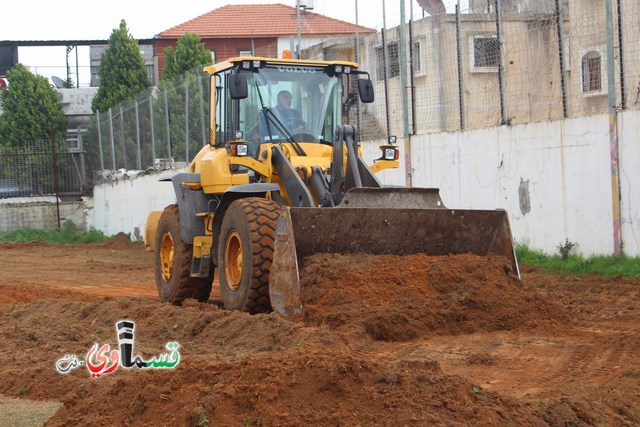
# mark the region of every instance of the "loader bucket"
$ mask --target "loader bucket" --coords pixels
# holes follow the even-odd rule
[[[471,253],[482,256],[493,255],[504,256],[511,264],[514,274],[519,275],[507,212],[503,210],[455,210],[445,208],[436,189],[378,188],[359,188],[347,193],[342,204],[335,208],[297,208],[283,207],[278,221],[269,284],[272,307],[286,318],[293,318],[302,311],[300,292],[298,262],[315,253],[356,253],[406,255],[421,253],[432,256]]]

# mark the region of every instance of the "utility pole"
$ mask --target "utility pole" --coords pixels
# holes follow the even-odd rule
[[[400,7],[401,21],[399,29],[400,35],[400,55],[401,91],[401,95],[403,110],[403,135],[405,138],[409,136],[408,125],[408,111],[407,86],[407,77],[406,73],[407,69],[406,65],[407,53],[406,55],[407,46],[405,30],[405,4],[404,0],[400,0]]]
[[[296,52],[296,58],[301,60],[301,9],[305,10],[312,10],[314,7],[314,5],[309,3],[305,0],[304,3],[300,0],[296,0],[297,18],[297,36],[298,40]]]
[[[355,62],[359,64],[359,31],[358,12],[358,0],[355,0]]]
[[[301,59],[301,46],[300,48],[301,40],[301,22],[300,9],[301,5],[300,4],[300,0],[296,0],[297,18],[297,35],[298,41],[296,51],[296,57],[297,59]]]
[[[622,255],[623,247],[621,228],[621,208],[620,199],[621,197],[619,175],[619,147],[617,123],[617,112],[615,102],[615,88],[614,81],[615,77],[614,62],[614,50],[612,0],[605,0],[606,13],[607,53],[608,77],[609,130],[610,150],[611,178],[612,198],[613,230],[614,255],[618,256]]]

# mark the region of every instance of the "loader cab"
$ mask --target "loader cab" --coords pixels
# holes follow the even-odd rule
[[[338,62],[270,59],[260,58],[232,58],[222,70],[213,74],[212,87],[216,88],[211,100],[215,103],[215,123],[216,129],[214,146],[221,147],[233,139],[242,139],[248,141],[250,155],[256,157],[260,144],[266,143],[297,142],[304,143],[332,142],[334,131],[338,125],[349,122],[352,112],[352,107],[357,101],[357,93],[363,102],[373,102],[373,89],[367,74],[357,71],[357,65],[349,62]]]

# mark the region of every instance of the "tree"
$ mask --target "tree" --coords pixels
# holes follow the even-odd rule
[[[206,49],[197,34],[191,33],[187,33],[178,40],[176,49],[169,47],[165,49],[166,64],[163,73],[163,79],[168,80],[173,79],[182,75],[188,71],[210,65],[212,60],[211,52]]]
[[[208,79],[203,75],[202,68],[212,62],[211,52],[206,50],[198,35],[191,33],[187,33],[178,40],[176,49],[170,47],[165,50],[166,63],[163,74],[163,79],[159,85],[159,96],[166,101],[170,125],[168,131],[170,135],[172,157],[189,161],[200,149],[203,139],[203,132],[208,136]]]
[[[4,111],[0,116],[0,146],[20,147],[27,142],[38,141],[49,141],[52,133],[66,133],[66,120],[58,94],[46,78],[32,73],[20,63],[7,72],[7,77],[10,83],[9,88],[0,92],[0,109]]]
[[[121,20],[119,28],[113,30],[109,39],[108,47],[102,56],[100,70],[100,85],[97,93],[92,102],[92,111],[105,111],[123,101],[131,99],[144,90],[149,87],[146,68],[136,40],[129,34],[125,20]]]

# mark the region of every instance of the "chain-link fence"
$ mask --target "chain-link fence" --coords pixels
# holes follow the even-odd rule
[[[640,3],[635,0],[443,0],[443,8],[432,6],[439,1],[412,2],[387,2],[377,33],[329,39],[302,52],[303,59],[355,60],[371,75],[376,91],[376,101],[356,109],[345,106],[349,122],[359,125],[361,140],[375,140],[390,135],[405,135],[464,130],[566,118],[605,113],[610,109],[610,92],[616,109],[638,108],[640,96]],[[93,170],[162,168],[190,161],[202,145],[206,144],[208,132],[208,77],[195,71],[176,84],[168,84],[139,95],[136,99],[96,115],[94,130],[89,132],[88,149]],[[432,16],[421,9],[417,3],[429,5]]]
[[[613,106],[618,109],[636,109],[640,101],[640,46],[637,42],[640,32],[640,2],[633,0],[471,0],[465,1],[443,0],[444,9],[435,6],[439,1],[387,2],[384,21],[394,25],[381,25],[376,34],[325,41],[305,52],[310,59],[337,59],[358,58],[362,68],[370,72],[376,87],[376,102],[363,108],[361,127],[365,139],[378,135],[381,128],[384,134],[403,135],[474,129],[607,113],[610,105],[609,92],[613,94]],[[434,15],[423,12],[418,3],[426,4]]]
[[[81,148],[75,147],[69,148],[64,138],[58,137],[55,142],[46,141],[26,143],[19,147],[0,147],[0,198],[15,197],[25,197],[51,195],[62,197],[76,198],[87,193],[88,188],[86,174],[84,154]]]
[[[114,170],[123,168],[127,170],[166,169],[188,162],[208,141],[209,77],[197,71],[188,73],[180,80],[172,83],[166,82],[140,94],[133,100],[125,102],[105,112],[99,112],[93,116],[92,124],[85,139],[92,170]]]

